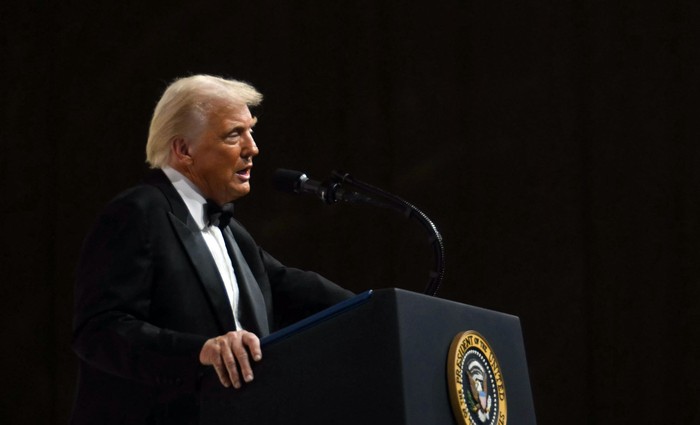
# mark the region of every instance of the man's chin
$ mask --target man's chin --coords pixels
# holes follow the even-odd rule
[[[228,193],[228,202],[232,202],[237,200],[245,196],[249,193],[251,189],[249,183],[242,185],[237,185],[232,191]]]

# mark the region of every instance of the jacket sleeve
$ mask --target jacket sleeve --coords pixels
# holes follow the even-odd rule
[[[308,316],[354,296],[352,292],[341,287],[317,273],[285,266],[280,262],[262,249],[259,251],[269,277],[274,303],[274,320],[276,329],[287,326]]]
[[[203,370],[198,360],[199,351],[206,340],[204,336],[178,332],[153,325],[149,315],[153,282],[154,256],[152,250],[151,213],[136,201],[122,199],[112,203],[100,218],[84,244],[76,275],[75,308],[73,335],[73,348],[80,358],[91,366],[111,374],[153,385],[176,385],[182,390],[189,386],[195,387],[198,375]]]

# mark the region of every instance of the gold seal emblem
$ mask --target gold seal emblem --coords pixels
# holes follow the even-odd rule
[[[507,403],[505,386],[500,366],[495,354],[484,337],[476,331],[466,331],[456,335],[450,347],[447,368],[447,376],[452,408],[457,422],[464,425],[507,425]]]

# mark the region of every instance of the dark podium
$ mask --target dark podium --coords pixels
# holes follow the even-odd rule
[[[224,389],[213,374],[207,378],[202,387],[200,423],[209,425],[274,424],[340,425],[399,424],[421,425],[456,424],[449,396],[447,374],[448,353],[453,339],[460,331],[475,330],[487,339],[500,364],[506,391],[508,424],[536,424],[520,325],[517,317],[397,289],[388,289],[366,293],[263,339],[263,360],[255,366],[255,381],[240,390]]]

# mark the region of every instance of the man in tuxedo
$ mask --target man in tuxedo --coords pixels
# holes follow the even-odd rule
[[[259,152],[251,133],[256,122],[248,107],[260,103],[262,96],[247,83],[202,75],[177,80],[167,88],[154,111],[146,148],[147,160],[154,169],[143,183],[119,195],[108,205],[85,242],[77,272],[73,347],[80,359],[78,388],[72,421],[76,424],[145,424],[149,423],[186,424],[198,422],[198,386],[207,369],[213,368],[223,386],[238,388],[254,381],[253,364],[263,359],[259,338],[284,325],[353,296],[348,292],[317,274],[286,267],[258,246],[250,235],[232,216],[232,202],[249,193],[253,159]]]

